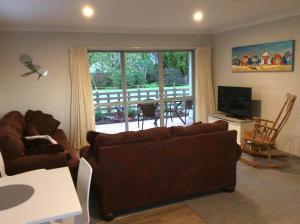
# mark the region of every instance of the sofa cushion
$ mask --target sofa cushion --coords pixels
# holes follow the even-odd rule
[[[25,146],[26,149],[29,148],[41,145],[53,144],[47,139],[41,138],[33,139],[29,139],[23,138],[23,142]]]
[[[53,118],[53,116],[49,114],[46,114],[41,111],[35,111],[29,110],[28,112],[27,110],[25,117],[26,123],[31,125],[35,127],[38,132],[38,134],[43,135],[49,135],[54,131],[57,129],[60,124],[60,122]]]
[[[46,144],[34,145],[26,148],[25,150],[25,154],[27,155],[31,155],[46,154],[58,152],[64,152],[64,150],[63,146],[58,144],[53,144],[50,143]]]
[[[23,135],[24,130],[25,126],[25,120],[23,116],[20,112],[17,111],[13,111],[8,113],[0,120],[0,125],[8,125],[14,128],[19,134],[19,135]]]
[[[87,141],[90,145],[94,145],[96,141],[96,139],[98,135],[99,134],[101,133],[94,131],[88,131],[87,134]]]
[[[131,131],[123,132],[115,134],[111,134],[99,133],[92,131],[88,132],[87,137],[88,142],[92,145],[91,150],[93,150],[98,147],[104,146],[115,145],[125,144],[138,142],[151,141],[155,141],[164,139],[172,137],[171,136],[171,132],[169,128],[161,127],[157,128],[154,128],[145,130],[137,131],[138,132]]]
[[[154,141],[166,139],[171,137],[171,130],[170,128],[162,127],[156,127],[158,128],[153,128],[139,131],[144,142],[145,141]]]
[[[16,158],[25,155],[24,150],[25,152],[25,147],[21,138],[13,135],[0,135],[1,148],[0,149],[3,156],[4,160],[8,160]]]
[[[34,125],[29,122],[26,122],[26,127],[24,131],[24,135],[27,136],[32,136],[39,135],[39,131],[34,127]]]
[[[222,131],[227,131],[228,129],[228,123],[220,120],[213,123],[196,123],[189,126],[183,127],[178,126],[172,127],[171,128],[171,133],[173,137],[184,136],[194,135]]]
[[[123,132],[115,134],[111,134],[99,133],[96,138],[95,146],[94,146],[95,148],[103,146],[116,145],[136,142],[143,141],[142,137],[140,133],[141,132],[128,131],[127,132]]]

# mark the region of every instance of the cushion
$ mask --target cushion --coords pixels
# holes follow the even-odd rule
[[[29,122],[27,122],[26,125],[26,127],[24,131],[24,135],[27,136],[32,136],[39,135],[39,131]]]
[[[23,132],[25,128],[25,120],[23,116],[20,112],[16,111],[12,111],[8,113],[0,120],[0,125],[8,125],[12,127],[21,135],[23,135]]]
[[[49,135],[54,131],[57,129],[60,124],[60,122],[53,118],[53,116],[49,114],[46,114],[41,111],[34,111],[30,110],[26,112],[25,116],[26,124],[29,124],[33,126],[38,132],[38,134],[43,135]]]
[[[146,141],[154,141],[166,139],[171,137],[171,129],[169,128],[163,127],[159,127],[157,128],[153,128],[139,131],[141,135],[143,140]]]
[[[111,134],[99,133],[91,131],[88,133],[87,138],[88,142],[92,145],[91,150],[93,150],[98,147],[104,146],[115,145],[133,143],[137,142],[152,141],[160,140],[168,138],[172,137],[171,136],[171,134],[170,129],[164,127],[160,127],[158,128],[154,128],[145,130],[137,131],[138,132],[131,131],[123,132],[115,134]]]
[[[1,145],[0,144],[1,149],[0,149],[3,156],[4,160],[8,160],[16,158],[25,155],[24,150],[25,152],[25,147],[21,138],[13,135],[0,135],[0,139]]]
[[[95,131],[88,131],[87,134],[87,141],[90,145],[94,145],[96,141],[96,139],[99,133]]]
[[[64,147],[58,144],[54,144],[48,143],[49,144],[45,143],[47,144],[42,144],[36,145],[26,148],[25,153],[26,155],[30,155],[45,154],[59,152],[64,152]]]
[[[222,131],[227,131],[228,129],[228,123],[220,120],[213,123],[206,123],[202,124],[200,123],[196,123],[192,125],[184,127],[177,126],[173,127],[171,127],[171,133],[173,137],[184,136],[194,135],[208,133]]]
[[[23,142],[25,146],[26,150],[28,148],[37,146],[42,145],[53,144],[47,139],[29,139],[23,138]]]
[[[130,143],[138,142],[143,141],[142,137],[140,133],[141,132],[128,131],[127,132],[123,132],[115,134],[111,134],[99,133],[96,138],[96,141],[94,146],[95,148],[103,146],[116,145]]]

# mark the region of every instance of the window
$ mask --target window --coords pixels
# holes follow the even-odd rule
[[[157,126],[167,126],[191,124],[194,120],[193,105],[193,51],[90,51],[89,55],[90,71],[93,89],[96,123],[96,130],[100,132],[109,133],[115,133],[127,130],[133,131],[150,128]]]

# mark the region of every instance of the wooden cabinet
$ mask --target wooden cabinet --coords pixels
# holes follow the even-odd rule
[[[240,119],[228,117],[223,114],[219,113],[215,114],[209,114],[208,117],[208,121],[209,123],[214,122],[218,120],[223,120],[229,123],[229,130],[236,130],[237,132],[237,143],[240,144],[242,140],[244,131],[248,130],[251,131],[253,130],[254,122],[253,120],[249,119]]]

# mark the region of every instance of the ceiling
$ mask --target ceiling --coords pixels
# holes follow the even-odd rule
[[[296,15],[300,15],[300,0],[91,0],[87,1],[83,0],[0,0],[0,30],[20,30],[43,31],[95,32],[106,33],[143,33],[166,34],[193,34],[214,33],[279,19]],[[95,14],[93,18],[87,19],[82,16],[81,11],[82,6],[88,2],[95,8]],[[199,23],[193,22],[193,15],[196,10],[201,10],[204,15],[203,21]]]

